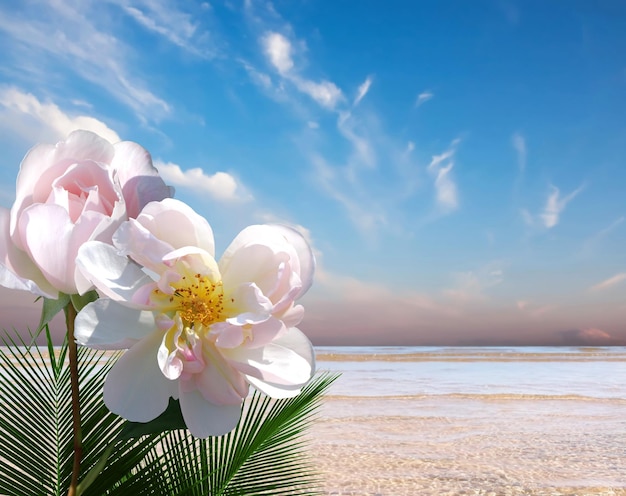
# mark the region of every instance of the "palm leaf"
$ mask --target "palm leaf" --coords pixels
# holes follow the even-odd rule
[[[164,494],[198,496],[204,495],[221,496],[248,495],[308,495],[321,494],[317,488],[320,482],[319,476],[313,469],[307,454],[307,441],[303,435],[314,419],[323,395],[337,377],[326,373],[318,375],[297,397],[285,400],[273,400],[257,392],[246,402],[239,424],[232,432],[224,436],[201,439],[196,439],[185,430],[173,430],[164,434],[159,444],[153,447],[141,464],[128,479],[107,494],[111,496]]]
[[[79,493],[85,496],[168,495],[212,495],[216,496],[253,495],[320,494],[316,489],[319,481],[306,456],[306,440],[302,436],[313,420],[325,392],[337,376],[320,374],[298,396],[287,400],[273,400],[256,392],[246,403],[239,423],[234,431],[224,436],[197,440],[184,429],[159,432],[128,439],[122,433],[126,422],[107,410],[102,400],[102,388],[106,375],[118,356],[80,347],[78,351],[83,446],[84,452]],[[44,495],[62,496],[66,492],[71,476],[73,447],[69,368],[66,359],[67,345],[55,350],[50,343],[46,354],[39,348],[28,348],[24,341],[7,335],[2,340],[6,348],[0,350],[0,493],[7,496]]]
[[[37,347],[30,347],[19,337],[11,337],[8,333],[2,339],[5,349],[0,348],[0,486],[0,494],[9,496],[40,495],[65,495],[71,477],[73,450],[72,410],[70,394],[70,374],[66,358],[67,345],[55,350],[52,346],[48,329],[48,344],[47,354]],[[140,441],[117,441],[124,421],[107,410],[102,400],[102,388],[105,376],[114,363],[116,356],[107,356],[101,351],[80,348],[78,352],[83,448],[83,476],[96,465],[107,448],[113,446],[115,455],[106,468],[112,477],[105,478],[111,486],[139,463],[158,440],[154,435]],[[100,496],[106,492],[94,493]]]

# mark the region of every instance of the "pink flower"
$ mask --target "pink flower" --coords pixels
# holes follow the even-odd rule
[[[69,294],[84,293],[92,286],[76,268],[75,260],[80,246],[87,241],[94,240],[110,243],[112,235],[122,222],[137,215],[147,203],[171,196],[172,191],[162,180],[153,166],[149,153],[137,143],[121,142],[114,145],[92,132],[74,131],[64,140],[55,145],[41,144],[31,149],[22,161],[17,179],[16,198],[11,210],[0,208],[0,229],[3,235],[0,241],[0,284],[8,288],[26,290],[45,297],[56,298],[59,291]]]

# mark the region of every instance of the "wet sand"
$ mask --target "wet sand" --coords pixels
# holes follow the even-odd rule
[[[487,397],[479,398],[444,396],[382,398],[374,397],[327,397],[319,418],[312,430],[312,451],[316,467],[325,479],[325,495],[399,496],[420,495],[626,495],[626,402],[622,400],[577,398]]]

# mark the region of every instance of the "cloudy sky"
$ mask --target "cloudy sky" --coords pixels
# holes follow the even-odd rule
[[[75,128],[92,129],[111,141],[132,140],[146,146],[167,183],[213,225],[219,253],[242,227],[252,223],[283,222],[296,226],[310,239],[319,260],[316,283],[303,302],[308,310],[302,327],[317,344],[626,344],[626,8],[622,1],[542,1],[500,0],[454,1],[208,0],[32,0],[0,4],[0,206],[11,207],[20,160],[35,142],[57,142]],[[31,296],[2,290],[2,327],[19,327],[38,321]]]

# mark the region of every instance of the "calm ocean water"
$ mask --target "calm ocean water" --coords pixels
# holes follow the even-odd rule
[[[332,387],[331,396],[387,396],[468,395],[475,396],[576,397],[583,398],[626,399],[626,347],[440,347],[316,347],[319,369],[341,372],[341,379]]]

